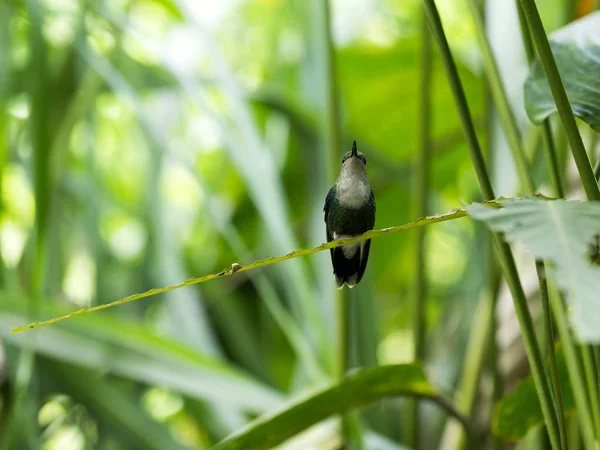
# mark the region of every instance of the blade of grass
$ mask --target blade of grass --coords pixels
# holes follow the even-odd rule
[[[560,445],[557,416],[549,384],[545,374],[540,348],[536,337],[532,319],[527,304],[527,300],[521,284],[515,262],[509,246],[498,234],[493,233],[499,259],[513,297],[515,308],[520,325],[527,354],[550,437],[552,448],[559,449]],[[493,199],[494,193],[486,167],[483,155],[475,130],[474,125],[455,63],[450,50],[434,0],[423,0],[426,7],[431,28],[440,50],[448,79],[452,89],[468,143],[472,160],[479,182],[482,193],[485,199]]]
[[[255,412],[263,412],[280,404],[283,398],[279,392],[224,362],[200,354],[197,350],[165,336],[157,334],[131,321],[124,321],[112,316],[94,315],[80,321],[40,330],[37,335],[35,351],[39,354],[100,372],[113,374],[151,385],[160,385],[196,399],[213,401],[217,404],[228,405]],[[26,318],[25,310],[20,304],[24,299],[20,296],[14,297],[8,293],[2,292],[3,301],[0,305],[0,337],[10,343],[21,348],[27,344],[25,338],[8,334],[8,329]],[[56,308],[47,307],[47,311],[56,312]]]
[[[583,369],[580,362],[579,357],[567,319],[567,314],[562,297],[555,289],[551,289],[549,297],[552,312],[563,348],[570,381],[578,413],[578,421],[581,427],[585,448],[589,450],[595,449],[593,425],[592,416],[588,402],[587,394],[587,390],[584,384],[585,379]]]
[[[583,345],[581,348],[585,377],[587,385],[587,391],[590,398],[592,417],[596,432],[596,436],[600,436],[600,404],[597,400],[599,397],[597,380],[596,375],[596,370],[594,360],[593,350],[591,345]]]
[[[427,215],[429,201],[431,153],[431,102],[432,80],[432,47],[431,36],[424,7],[421,7],[421,39],[420,82],[419,147],[417,170],[417,187],[415,191],[415,204],[418,218]],[[414,360],[421,363],[425,361],[426,320],[427,283],[426,274],[426,253],[425,249],[426,227],[416,229],[415,265],[416,269],[416,287],[413,299],[413,324]],[[420,435],[420,409],[417,401],[413,400],[408,405],[408,413],[407,417],[409,422],[408,446],[417,449],[421,448]]]
[[[324,33],[326,40],[326,90],[328,99],[327,106],[327,147],[329,151],[329,161],[328,166],[329,178],[332,182],[336,177],[336,169],[339,165],[339,158],[341,154],[341,137],[340,108],[338,94],[335,51],[331,26],[332,18],[332,4],[330,0],[321,1],[322,7]],[[351,322],[350,293],[349,289],[342,289],[336,293],[337,319],[337,377],[341,381],[351,366],[350,359],[352,341],[350,328]],[[350,417],[344,414],[340,416],[341,426],[342,446],[349,449],[361,446],[353,442],[356,435],[351,429]]]
[[[339,383],[321,390],[293,403],[281,411],[259,419],[215,446],[213,450],[243,450],[251,448],[271,448],[283,442],[290,437],[331,415],[350,410],[350,409],[367,405],[385,397],[394,396],[408,396],[431,400],[458,419],[470,433],[470,427],[468,419],[460,415],[448,401],[434,392],[427,383],[420,367],[413,365],[390,365],[356,371]]]
[[[544,321],[545,336],[548,349],[548,355],[550,363],[550,374],[552,382],[552,386],[558,417],[558,422],[562,449],[567,449],[567,437],[564,408],[555,350],[555,346],[553,329],[550,306],[548,297],[548,293],[545,264],[538,260],[536,263],[536,270],[538,278]]]
[[[522,147],[521,137],[515,116],[507,96],[491,46],[487,36],[480,6],[478,4],[477,0],[469,0],[468,3],[475,28],[476,35],[483,58],[483,63],[491,94],[500,117],[500,121],[510,147],[517,171],[522,190],[528,193],[534,193],[535,189],[532,172]]]
[[[31,275],[31,294],[27,301],[29,320],[34,320],[38,317],[40,305],[40,297],[45,287],[45,271],[47,224],[49,205],[49,175],[48,156],[50,144],[49,121],[49,93],[52,92],[49,79],[46,43],[42,31],[44,12],[42,5],[38,0],[28,0],[25,4],[25,9],[30,22],[29,35],[30,54],[28,65],[31,87],[29,92],[31,109],[29,133],[32,149],[35,214],[34,236],[34,260]],[[14,401],[12,405],[13,417],[17,418],[16,429],[22,429],[25,438],[29,438],[28,434],[34,433],[37,427],[34,396],[29,396],[35,369],[35,353],[33,349],[35,334],[26,339],[27,345],[22,348],[18,358],[16,377],[14,384]]]

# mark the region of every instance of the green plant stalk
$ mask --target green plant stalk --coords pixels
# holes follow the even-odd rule
[[[509,145],[517,171],[521,187],[526,193],[534,193],[535,185],[531,171],[525,153],[522,148],[521,138],[514,113],[508,99],[490,43],[487,36],[480,8],[476,0],[468,0],[468,3],[475,27],[476,36],[483,58],[483,63],[491,94],[499,114],[501,123]]]
[[[544,326],[547,342],[551,376],[558,419],[559,430],[562,448],[568,448],[566,425],[562,393],[555,352],[554,338],[545,271],[545,264],[541,261],[536,261],[536,269],[538,277],[544,321]],[[549,119],[544,119],[542,126],[542,135],[543,147],[550,171],[550,175],[555,194],[559,198],[564,198],[564,191]],[[522,37],[528,62],[532,62],[534,55],[533,44],[522,6],[518,1],[516,5],[518,13]]]
[[[419,142],[420,150],[418,155],[417,172],[418,170],[415,200],[417,212],[417,217],[427,216],[429,197],[431,146],[431,134],[430,130],[431,114],[432,47],[431,37],[424,9],[421,20],[421,41],[420,94],[420,115]],[[426,276],[426,256],[425,247],[426,227],[416,229],[416,251],[415,256],[416,278],[416,288],[413,303],[413,324],[414,360],[422,362],[425,360],[426,318],[427,281]],[[413,400],[408,404],[409,410],[408,416],[410,423],[408,442],[409,447],[419,450],[420,446],[420,408],[417,400]]]
[[[587,390],[589,394],[591,407],[592,417],[596,433],[596,437],[600,436],[600,403],[596,400],[599,398],[598,391],[598,387],[594,360],[593,349],[591,345],[582,345],[581,350],[584,369],[587,386]]]
[[[562,178],[558,160],[556,148],[549,119],[545,119],[542,124],[542,142],[545,155],[549,165],[551,180],[557,198],[564,198],[565,195]]]
[[[578,421],[581,427],[584,444],[587,450],[596,450],[594,439],[594,430],[591,412],[588,402],[586,386],[584,384],[584,374],[580,363],[578,354],[570,329],[567,318],[567,313],[561,295],[553,289],[550,293],[549,297],[551,309],[561,342],[563,347],[568,374],[571,385],[578,414]]]
[[[516,312],[520,325],[524,343],[536,388],[546,423],[551,443],[553,449],[560,449],[560,442],[557,415],[548,380],[545,374],[543,361],[539,345],[535,333],[533,322],[527,304],[527,300],[521,284],[515,262],[509,246],[497,233],[492,233],[498,253],[498,257],[513,297]],[[482,151],[480,147],[459,75],[448,44],[434,0],[423,0],[426,6],[431,28],[440,49],[447,76],[454,96],[469,147],[473,163],[484,199],[490,199],[494,197],[494,193],[486,167]]]
[[[322,1],[325,31],[327,42],[327,66],[328,124],[328,143],[330,154],[329,171],[331,179],[335,179],[335,169],[339,160],[341,145],[340,119],[336,69],[333,37],[331,27],[331,0]],[[337,340],[338,378],[342,381],[350,365],[349,359],[351,342],[349,329],[351,321],[349,316],[351,312],[350,307],[349,289],[342,289],[336,294],[337,308]],[[342,440],[345,446],[350,445],[351,439],[351,424],[348,416],[341,415],[341,428]]]
[[[542,124],[542,132],[543,146],[550,169],[552,182],[555,190],[555,195],[559,198],[564,198],[564,190],[551,128],[549,119],[547,117]],[[531,63],[534,57],[531,36],[522,2],[518,0],[517,5],[522,35],[527,55],[528,61]],[[589,439],[592,432],[589,428],[589,425],[593,420],[597,433],[600,420],[600,411],[598,407],[598,403],[593,400],[598,398],[597,394],[596,396],[592,396],[592,420],[589,416],[583,422],[588,429],[583,432],[588,434],[587,445],[590,445]],[[550,351],[552,377],[558,380],[558,375],[553,345]],[[561,408],[556,407],[560,414],[558,418],[562,420],[561,427],[561,439],[565,433],[564,416]],[[580,415],[585,414],[582,410],[582,403],[577,402],[577,407]],[[590,373],[586,366],[586,378],[589,388],[590,378]],[[560,384],[555,384],[555,391],[560,394]],[[547,291],[545,300],[542,292],[542,302],[547,304]],[[547,323],[546,328],[551,329],[551,323]],[[585,359],[586,350],[584,349],[584,357]],[[582,380],[578,380],[582,385]],[[573,383],[572,376],[570,381]],[[568,359],[566,363],[570,363]]]
[[[549,165],[552,184],[555,190],[555,195],[559,198],[564,198],[564,191],[562,178],[560,169],[550,121],[547,117],[542,123],[542,142],[544,151]],[[522,5],[519,0],[516,0],[516,5],[523,43],[528,63],[531,64],[535,56],[535,50]]]
[[[483,56],[484,66],[493,99],[499,113],[500,119],[514,159],[521,186],[526,192],[533,193],[535,189],[535,183],[527,160],[527,156],[522,145],[522,141],[515,117],[502,82],[496,61],[488,39],[479,6],[475,0],[469,0],[469,5],[475,26],[476,34]],[[552,364],[551,381],[553,388],[555,405],[557,410],[559,431],[562,449],[566,447],[566,435],[562,397],[553,345],[549,345],[550,360]],[[545,294],[546,296],[543,312],[545,324],[551,323],[551,318],[545,291],[546,280],[542,275],[543,262],[536,262],[538,279],[543,303]],[[556,173],[557,165],[551,163],[556,161],[553,153],[549,151],[548,159],[550,166],[556,170],[551,170],[552,174]],[[551,326],[545,326],[547,342],[554,342]]]
[[[600,190],[596,181],[580,134],[563,84],[546,34],[534,0],[519,0],[527,23],[531,32],[542,66],[545,72],[560,117],[563,124],[584,189],[589,200],[600,200]]]
[[[568,449],[566,426],[563,399],[561,388],[555,351],[554,337],[550,307],[549,303],[547,282],[545,265],[543,261],[536,260],[536,270],[538,278],[543,313],[545,334],[547,343],[553,392],[558,416],[558,421],[561,444],[561,448]]]

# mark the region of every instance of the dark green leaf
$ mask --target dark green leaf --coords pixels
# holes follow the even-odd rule
[[[416,365],[392,365],[368,369],[362,369],[349,376],[340,383],[314,392],[294,402],[275,414],[261,417],[247,427],[232,435],[213,448],[216,450],[224,450],[270,448],[279,444],[298,433],[334,414],[341,413],[357,407],[363,407],[385,397],[394,396],[405,396],[429,398],[439,402],[446,410],[453,411],[451,407],[437,396],[427,381],[420,366]]]
[[[600,72],[600,12],[595,12],[560,29],[550,35],[550,44],[574,114],[582,119],[596,131],[600,131]],[[527,113],[532,122],[538,124],[557,110],[544,72],[538,57],[531,66],[530,72],[525,84],[525,102]]]

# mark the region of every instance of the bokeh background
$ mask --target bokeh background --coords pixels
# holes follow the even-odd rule
[[[286,400],[335,376],[337,322],[335,296],[328,251],[134,302],[31,332],[9,335],[13,327],[210,273],[258,259],[320,244],[325,239],[322,206],[343,154],[355,139],[368,159],[368,175],[377,200],[377,229],[402,224],[418,218],[415,190],[418,157],[421,3],[417,0],[332,0],[330,14],[324,0],[0,0],[0,447],[8,449],[143,449],[207,448],[257,416],[283,405]],[[484,230],[465,219],[429,227],[426,240],[427,307],[427,371],[435,386],[451,397],[458,381],[476,309],[488,271]],[[412,302],[415,291],[415,236],[413,231],[388,235],[373,241],[366,277],[350,297],[351,365],[366,366],[413,361]],[[456,110],[438,54],[434,50],[432,104],[431,178],[427,210],[441,213],[479,199],[479,192]],[[437,2],[483,144],[491,156],[496,193],[511,196],[517,182],[510,155],[488,98],[470,15],[464,0],[441,0]],[[490,39],[524,135],[529,129],[521,92],[527,69],[514,2],[487,0],[483,6]],[[369,448],[398,448],[406,433],[402,400],[385,400],[360,416]],[[507,375],[524,371],[517,326],[509,311],[500,315]],[[587,2],[538,0],[547,32],[577,17]],[[288,444],[288,448],[336,448],[335,423],[329,420]],[[422,415],[425,448],[435,448],[445,426],[445,414],[427,404]],[[331,116],[337,98],[339,115],[339,148],[334,148]],[[488,375],[482,382],[483,399],[492,398]],[[538,150],[537,155],[540,182],[545,175]]]

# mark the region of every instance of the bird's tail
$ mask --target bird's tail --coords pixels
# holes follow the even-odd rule
[[[342,247],[337,247],[333,249],[332,256],[333,270],[335,279],[338,289],[342,289],[344,282],[348,284],[349,288],[353,288],[360,280],[359,271],[360,273],[361,252],[359,247],[351,258],[346,258],[342,249]]]

